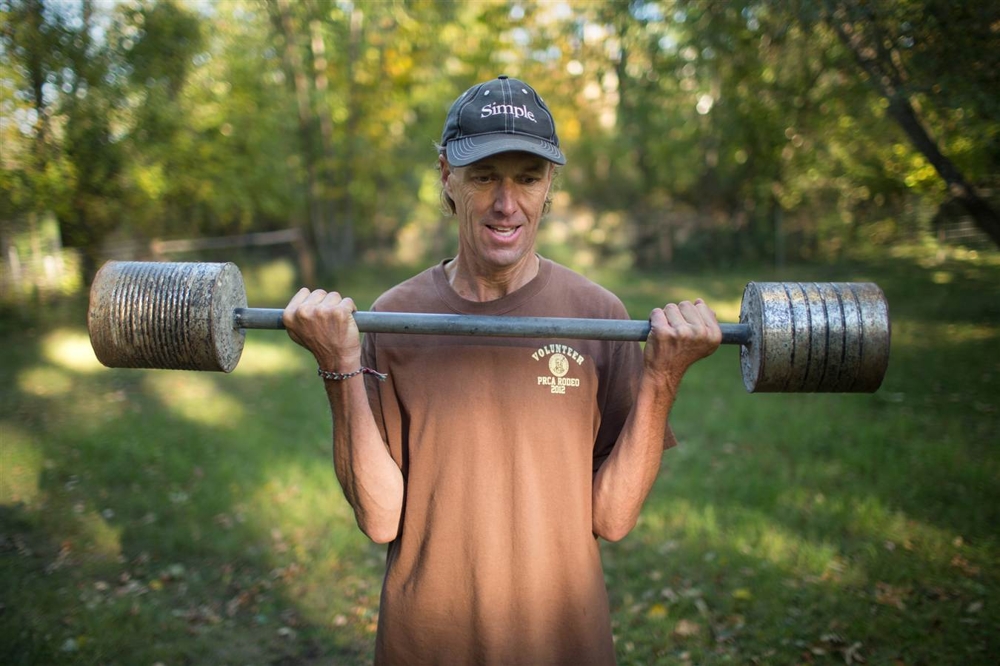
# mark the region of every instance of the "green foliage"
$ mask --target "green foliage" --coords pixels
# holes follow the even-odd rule
[[[729,265],[741,261],[835,260],[925,234],[953,218],[952,194],[935,158],[903,131],[896,106],[876,84],[886,77],[964,180],[986,193],[996,189],[999,124],[994,3],[812,1],[788,4],[761,0],[721,3],[708,0],[618,0],[602,3],[404,1],[360,3],[241,0],[209,4],[171,0],[59,3],[49,0],[0,1],[3,108],[0,213],[6,220],[49,211],[58,217],[64,242],[84,249],[89,263],[99,262],[106,239],[213,236],[300,226],[326,269],[366,256],[384,259],[453,252],[453,241],[434,189],[435,144],[447,106],[466,86],[501,73],[522,77],[539,89],[555,112],[568,156],[554,221],[576,231],[569,240],[598,259],[643,265]],[[882,77],[858,65],[858,57],[881,66]],[[581,223],[580,211],[614,226]]]

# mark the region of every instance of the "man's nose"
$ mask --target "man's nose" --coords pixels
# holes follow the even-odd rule
[[[513,215],[517,209],[515,184],[511,180],[503,179],[497,185],[495,196],[494,210],[506,216]]]

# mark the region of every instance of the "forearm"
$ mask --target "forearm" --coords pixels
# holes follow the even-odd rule
[[[593,491],[593,530],[595,534],[609,540],[620,540],[633,528],[646,498],[651,490],[659,471],[668,418],[683,376],[692,364],[714,352],[721,342],[721,332],[714,313],[700,298],[693,303],[668,304],[662,309],[654,309],[650,316],[651,329],[643,353],[644,361],[639,390],[626,423],[611,453],[595,475]]]
[[[594,477],[593,490],[593,530],[596,535],[611,541],[621,540],[635,526],[641,509],[655,482],[659,471],[667,428],[667,420],[677,392],[679,380],[656,378],[652,373],[644,372],[633,407],[613,449]]]
[[[335,472],[346,497],[354,511],[358,525],[367,536],[377,543],[387,543],[397,536],[401,516],[403,496],[403,479],[401,471],[389,453],[374,419],[365,391],[363,378],[359,376],[345,380],[325,382],[333,419],[333,448]]]
[[[401,471],[390,455],[375,421],[365,390],[363,374],[324,380],[333,420],[333,452],[335,471],[347,499],[354,510],[358,526],[374,541],[384,544],[397,536],[402,511],[403,483]],[[353,316],[356,306],[351,298],[320,289],[312,291],[303,288],[292,297],[282,314],[282,321],[291,339],[311,352],[321,369],[334,373],[354,373],[361,363],[360,334]]]

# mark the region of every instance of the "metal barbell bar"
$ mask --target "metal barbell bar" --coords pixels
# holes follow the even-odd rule
[[[242,275],[233,263],[109,262],[102,267],[91,286],[88,327],[97,358],[107,367],[205,370],[231,372],[240,360],[246,329],[283,329],[280,309],[248,308]],[[744,290],[739,324],[721,324],[724,344],[739,344],[743,381],[748,392],[873,392],[878,389],[887,370],[891,332],[886,300],[880,288],[872,283],[800,283],[750,282]],[[361,332],[644,341],[650,331],[649,321],[454,315],[356,311],[355,320]]]

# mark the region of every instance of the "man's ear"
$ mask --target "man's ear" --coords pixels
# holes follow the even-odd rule
[[[451,168],[447,160],[443,155],[439,155],[439,166],[441,182],[444,192],[451,196],[449,183],[449,179],[452,174]]]

